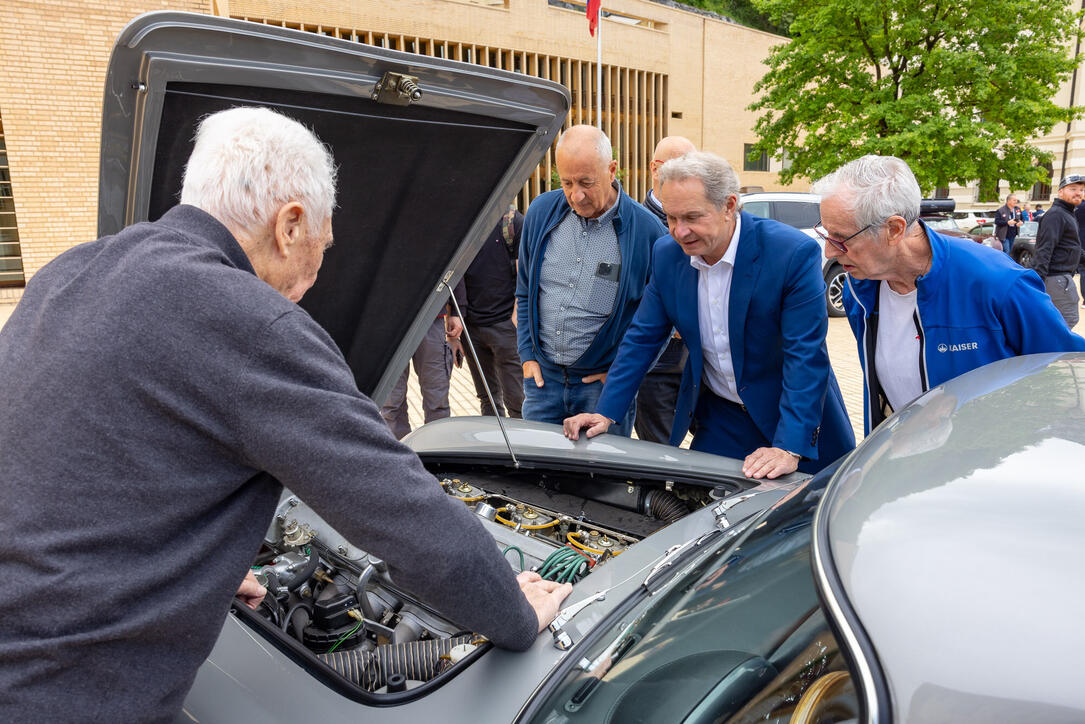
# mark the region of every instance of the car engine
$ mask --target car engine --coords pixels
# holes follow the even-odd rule
[[[269,592],[255,613],[238,604],[233,609],[279,647],[343,693],[359,698],[419,696],[483,653],[490,644],[484,637],[463,629],[395,585],[384,562],[353,546],[297,497],[285,491],[252,571]],[[582,475],[481,469],[438,471],[438,481],[446,493],[472,508],[516,572],[535,569],[544,579],[575,583],[657,530],[731,490],[725,487],[629,481]]]

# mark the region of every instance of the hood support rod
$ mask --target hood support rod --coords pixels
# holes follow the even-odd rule
[[[497,411],[499,411],[476,353],[465,318],[462,314],[455,296],[450,286],[445,285],[449,290],[449,298],[463,326],[463,334],[467,340],[469,353],[479,371],[479,376],[482,381],[489,402],[495,413],[495,417],[515,468],[519,469],[520,465],[516,457],[501,416]]]

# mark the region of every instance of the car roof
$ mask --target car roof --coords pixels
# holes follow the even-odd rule
[[[803,192],[784,192],[754,192],[740,195],[743,202],[748,201],[807,201],[815,203],[820,203],[820,196],[814,194]]]

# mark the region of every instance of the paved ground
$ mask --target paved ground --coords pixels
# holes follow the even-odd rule
[[[827,342],[831,360],[858,440],[862,438],[862,381],[854,338],[845,318],[829,319]],[[478,415],[480,409],[469,372],[465,366],[453,372],[450,394],[450,405],[453,415]],[[409,415],[412,428],[422,425],[421,398],[416,378],[412,370],[409,383],[408,398]],[[0,328],[6,322],[15,305],[0,303]],[[1077,333],[1085,335],[1085,314],[1075,329]]]

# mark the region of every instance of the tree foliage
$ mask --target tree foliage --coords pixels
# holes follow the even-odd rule
[[[713,12],[730,18],[739,24],[786,36],[789,17],[775,21],[755,7],[752,0],[681,0],[684,4]]]
[[[760,139],[753,154],[788,158],[792,165],[780,174],[786,184],[796,177],[819,178],[845,162],[868,153],[899,156],[910,164],[925,192],[952,182],[964,184],[977,180],[993,186],[1001,178],[1017,189],[1048,178],[1042,164],[1053,156],[1030,145],[1030,140],[1049,133],[1055,124],[1079,117],[1085,108],[1060,108],[1052,99],[1076,65],[1078,14],[1058,0],[756,0],[754,5],[777,22],[790,17],[791,41],[774,47],[767,62],[771,68],[755,87],[762,94],[749,108],[762,112],[755,127]]]

